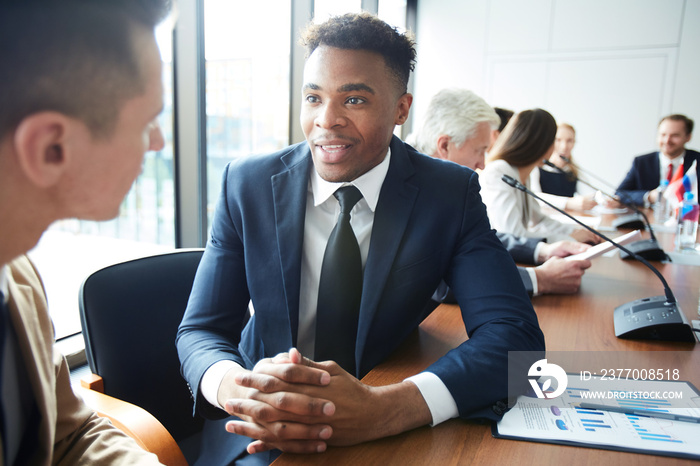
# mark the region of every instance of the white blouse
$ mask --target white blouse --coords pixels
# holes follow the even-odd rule
[[[495,160],[488,163],[480,175],[479,180],[482,188],[481,193],[483,201],[487,207],[487,212],[492,228],[500,232],[510,233],[518,236],[535,237],[545,237],[549,243],[561,240],[574,240],[569,235],[575,230],[575,226],[562,223],[548,216],[542,212],[539,203],[527,194],[508,185],[500,179],[504,173],[520,181],[518,169],[512,166],[503,160]],[[529,180],[525,183],[529,188]]]

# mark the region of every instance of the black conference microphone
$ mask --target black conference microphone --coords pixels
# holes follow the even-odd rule
[[[665,296],[657,296],[639,299],[614,308],[614,321],[615,335],[620,338],[683,341],[696,341],[694,333],[677,303],[674,295],[663,275],[645,259],[580,221],[571,215],[538,196],[521,183],[507,175],[503,175],[502,180],[507,184],[545,203],[590,231],[641,262],[653,272],[663,284]]]
[[[609,188],[615,190],[613,189],[617,189],[609,183],[593,173],[593,172],[589,171],[576,164],[568,157],[560,154],[559,157],[565,162],[569,165],[585,174],[590,177],[595,179],[599,182],[605,185]]]
[[[612,200],[621,204],[625,207],[636,212],[633,214],[617,217],[612,226],[618,228],[641,229],[648,227],[651,231],[649,219],[637,208],[632,203],[626,202],[626,199],[620,199],[598,188],[585,180],[575,177],[573,178],[583,183]],[[560,158],[573,167],[602,182],[609,187],[609,184],[591,173],[584,170],[580,167],[575,165],[567,156],[559,155]],[[546,161],[543,163],[555,168],[563,173],[567,173],[567,177],[574,174],[565,172],[550,162]],[[656,259],[652,258],[652,260],[662,260],[666,257],[665,253],[661,259]],[[645,258],[650,259],[650,257]]]
[[[637,214],[632,220],[629,216],[619,217],[612,225],[618,228],[641,229],[646,227],[650,234],[651,238],[637,241],[628,245],[627,248],[645,259],[658,261],[671,260],[660,246],[656,238],[652,227],[646,215],[635,206],[618,200],[622,204]],[[574,180],[581,182],[611,199],[617,200],[615,197],[598,189],[586,181],[575,176],[570,172],[566,172],[548,160],[544,160],[544,164],[566,175],[572,175]],[[620,256],[622,259],[629,260],[634,258],[634,256],[621,251]],[[569,160],[565,157],[560,155],[561,159]],[[643,218],[643,223],[638,219]]]
[[[624,215],[616,218],[612,225],[616,228],[630,228],[634,230],[639,230],[645,228],[645,224],[650,226],[649,219],[630,202],[626,199],[619,199],[613,196],[583,180],[578,180],[611,199],[634,211],[634,214]],[[576,169],[597,180],[612,189],[616,189],[610,183],[577,165],[567,156],[559,154],[559,158]],[[662,251],[660,255],[657,250],[657,257],[653,257],[654,252],[644,256],[647,260],[663,260],[669,257]],[[622,259],[630,259],[623,254]],[[653,248],[653,243],[646,246]],[[658,244],[655,246],[658,248]]]

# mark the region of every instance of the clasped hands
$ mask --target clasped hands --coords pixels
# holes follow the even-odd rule
[[[289,352],[262,360],[250,371],[240,368],[230,370],[223,379],[218,396],[220,402],[228,413],[241,419],[227,422],[226,431],[253,438],[247,449],[251,454],[273,449],[297,453],[313,453],[325,451],[328,445],[349,445],[390,435],[430,422],[430,414],[416,386],[409,382],[380,387],[365,385],[333,361],[315,362],[303,356],[293,347]],[[418,403],[410,416],[414,420],[408,420],[405,409],[396,409],[397,405],[410,406]]]

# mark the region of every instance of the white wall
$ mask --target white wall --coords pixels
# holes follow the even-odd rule
[[[656,149],[655,137],[658,120],[669,113],[682,113],[700,122],[700,0],[419,0],[417,29],[418,59],[415,75],[414,124],[418,122],[433,93],[445,87],[461,87],[473,90],[492,105],[518,110],[540,107],[552,113],[557,120],[571,123],[577,128],[577,144],[573,153],[580,166],[593,170],[615,187],[625,175],[634,156]],[[691,140],[690,147],[700,147]]]

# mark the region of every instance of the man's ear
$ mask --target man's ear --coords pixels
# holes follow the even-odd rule
[[[21,121],[14,134],[14,146],[18,163],[27,177],[38,187],[47,188],[56,184],[66,169],[68,162],[69,152],[66,146],[66,138],[73,120],[58,112],[46,111],[30,115]]]
[[[451,137],[447,135],[443,134],[437,138],[436,153],[437,157],[443,159],[448,160],[449,150],[449,145],[451,141]]]
[[[397,112],[395,120],[395,125],[403,125],[407,120],[409,114],[410,108],[412,104],[413,98],[412,94],[408,93],[404,93],[404,94],[400,96],[397,105]]]

